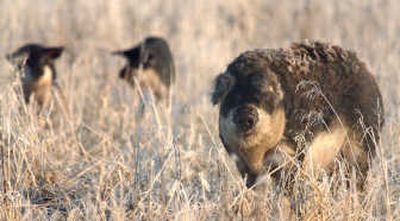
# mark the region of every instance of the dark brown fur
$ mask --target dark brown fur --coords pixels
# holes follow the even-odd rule
[[[54,61],[61,56],[64,47],[48,47],[37,44],[28,44],[21,47],[11,54],[5,56],[13,64],[20,75],[25,102],[29,103],[31,96],[38,103],[40,108],[45,108],[48,106],[51,99],[51,92],[52,86],[56,85],[56,71]]]
[[[338,148],[338,153],[334,152],[331,154],[342,155],[360,169],[363,177],[368,170],[371,157],[376,156],[376,145],[379,141],[379,135],[383,121],[383,107],[382,98],[377,83],[363,62],[359,60],[354,52],[329,44],[317,42],[294,44],[288,49],[273,49],[249,51],[242,54],[229,65],[225,73],[217,77],[216,84],[212,99],[214,104],[221,103],[220,119],[225,119],[230,110],[243,104],[256,106],[272,116],[278,109],[283,108],[285,117],[284,130],[282,136],[274,132],[265,132],[273,137],[274,133],[281,142],[267,145],[257,145],[253,147],[236,147],[226,140],[227,136],[220,126],[220,135],[226,149],[241,156],[241,160],[238,164],[243,176],[247,174],[250,178],[249,186],[253,184],[254,180],[260,172],[248,159],[251,154],[247,153],[243,154],[243,148],[248,152],[256,151],[264,156],[264,166],[272,166],[277,167],[283,163],[283,155],[295,157],[295,161],[302,161],[307,158],[307,147],[318,145],[317,141],[324,145],[335,136],[345,140]],[[312,154],[323,158],[324,153],[318,153],[325,150],[317,148]],[[330,164],[333,159],[327,158],[319,161]],[[256,74],[262,76],[260,81],[248,80],[255,78]],[[281,150],[284,145],[284,155],[276,154]],[[358,151],[361,155],[353,156],[353,151]],[[249,91],[253,86],[257,92]],[[266,88],[271,88],[268,94]],[[266,125],[272,128],[276,125]]]
[[[123,56],[127,59],[128,63],[120,72],[119,76],[127,81],[133,87],[135,87],[135,78],[143,90],[151,90],[156,98],[160,100],[168,97],[169,93],[169,89],[175,80],[175,66],[173,57],[167,42],[165,39],[158,37],[147,37],[143,42],[127,50],[114,52],[114,54]]]

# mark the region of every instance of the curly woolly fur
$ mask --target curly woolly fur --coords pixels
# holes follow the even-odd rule
[[[355,159],[361,168],[363,175],[368,170],[370,158],[376,155],[376,145],[379,141],[379,135],[383,122],[384,109],[380,91],[374,78],[367,68],[365,63],[359,60],[356,53],[331,44],[318,42],[293,43],[290,48],[280,49],[255,50],[243,53],[228,66],[225,74],[234,77],[235,82],[240,82],[248,76],[261,73],[269,79],[273,87],[284,95],[281,101],[285,114],[285,126],[283,136],[279,138],[298,153],[304,153],[304,147],[311,144],[316,137],[323,132],[328,132],[335,123],[346,128],[347,138],[357,144],[365,156],[360,159]],[[224,87],[217,83],[222,80],[218,76],[212,100],[214,104],[221,102],[221,116],[225,114],[230,107],[223,102]],[[263,147],[266,152],[274,147]],[[304,159],[304,154],[299,154],[300,161]],[[224,144],[227,149],[233,147],[228,147],[222,138]],[[248,172],[245,168],[242,174]],[[238,164],[239,168],[244,166]],[[264,160],[269,157],[264,156]]]

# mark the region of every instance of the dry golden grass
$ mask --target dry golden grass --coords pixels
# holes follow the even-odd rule
[[[102,0],[95,1],[75,0],[1,0],[0,5],[0,56],[28,42],[37,42],[52,45],[64,45],[67,49],[57,65],[61,85],[67,98],[69,113],[57,109],[60,101],[55,99],[55,114],[48,120],[48,129],[40,127],[30,107],[25,107],[13,89],[17,84],[5,59],[0,59],[0,126],[2,155],[0,181],[0,220],[268,220],[283,220],[294,219],[294,209],[306,220],[400,220],[400,114],[399,110],[400,78],[398,72],[400,68],[400,2],[395,0],[344,1],[304,0],[298,1],[226,0],[150,0],[146,1]],[[300,179],[296,194],[290,202],[266,178],[264,188],[254,191],[246,188],[219,140],[217,129],[217,109],[210,105],[209,96],[213,77],[224,69],[226,64],[243,51],[255,48],[285,47],[304,38],[324,40],[356,50],[367,63],[377,78],[385,99],[386,121],[379,154],[373,165],[364,196],[358,196],[357,190],[332,182],[328,177],[318,182]],[[131,46],[149,34],[162,35],[170,41],[177,67],[177,80],[170,109],[151,106],[140,120],[135,116],[138,96],[116,76],[123,63],[122,59],[109,55],[108,51]]]

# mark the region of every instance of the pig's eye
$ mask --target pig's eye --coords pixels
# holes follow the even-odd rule
[[[32,58],[28,58],[27,60],[26,58],[25,64],[30,65],[34,63]]]
[[[249,82],[252,87],[258,91],[264,91],[269,87],[268,82],[263,75],[259,74],[256,74],[252,75]]]

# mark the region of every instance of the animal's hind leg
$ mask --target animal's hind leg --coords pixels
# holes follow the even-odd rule
[[[347,127],[337,122],[331,125],[329,130],[320,133],[316,135],[311,144],[306,151],[303,163],[303,169],[309,173],[318,176],[321,171],[331,172],[333,168],[335,160],[343,147],[348,137],[347,134]]]
[[[349,143],[348,141],[342,150],[342,154],[349,166],[348,171],[348,175],[352,175],[352,171],[355,171],[357,186],[359,189],[363,189],[364,187],[370,166],[370,161],[372,157],[371,153],[368,150],[361,140],[356,138],[359,136],[351,136]]]

